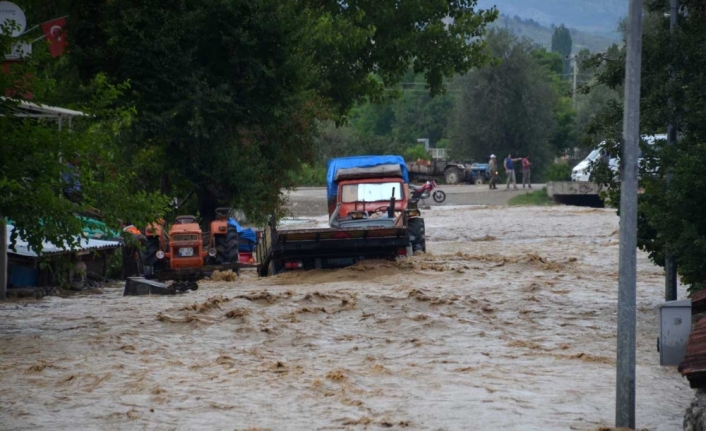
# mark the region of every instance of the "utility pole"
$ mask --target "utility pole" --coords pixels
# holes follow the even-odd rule
[[[570,60],[573,64],[573,82],[572,86],[573,90],[572,95],[572,108],[576,109],[576,95],[577,89],[578,67],[578,55],[566,55],[564,60]]]
[[[637,158],[640,135],[640,97],[643,0],[630,0],[629,6],[625,90],[625,98],[623,125],[622,168],[620,214],[619,277],[618,294],[617,349],[616,408],[616,427],[635,429],[635,367],[636,345],[636,275],[638,162]]]
[[[572,108],[576,109],[576,100],[577,88],[578,66],[578,54],[573,57],[574,68],[573,69],[573,91],[572,104]]]
[[[677,264],[674,255],[668,251],[665,256],[665,301],[672,301],[677,299]],[[673,65],[670,66],[668,107],[669,109],[669,122],[667,130],[667,145],[672,146],[676,144],[677,138],[677,128],[675,116],[675,103],[673,95],[673,82],[674,74]],[[670,33],[672,44],[674,41],[674,34],[676,30],[679,6],[679,0],[670,0]],[[667,187],[669,187],[672,177],[671,168],[666,175],[666,179]]]

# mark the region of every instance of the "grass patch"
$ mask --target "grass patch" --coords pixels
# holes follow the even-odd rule
[[[547,196],[546,187],[541,190],[535,191],[519,195],[514,197],[509,200],[508,205],[513,206],[543,206],[556,205],[556,202],[551,198]]]

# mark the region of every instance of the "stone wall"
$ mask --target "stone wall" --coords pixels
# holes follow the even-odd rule
[[[702,388],[696,391],[694,399],[686,411],[684,419],[684,431],[706,431],[706,393]]]

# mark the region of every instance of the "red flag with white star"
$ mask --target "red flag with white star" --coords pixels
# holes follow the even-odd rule
[[[66,24],[66,18],[62,17],[43,23],[41,26],[46,39],[50,42],[49,50],[52,57],[58,57],[64,53],[65,48],[68,44],[64,28]]]

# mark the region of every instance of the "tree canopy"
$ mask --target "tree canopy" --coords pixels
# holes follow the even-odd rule
[[[552,36],[551,45],[551,51],[559,53],[563,57],[570,55],[572,51],[572,38],[569,29],[562,25],[556,27]]]
[[[252,220],[260,220],[281,209],[281,189],[293,186],[290,174],[315,157],[313,142],[319,120],[339,120],[357,102],[368,100],[380,101],[395,95],[393,89],[410,69],[423,76],[427,91],[433,95],[443,92],[443,79],[469,70],[487,60],[481,37],[487,24],[497,16],[495,11],[474,10],[476,0],[456,1],[413,0],[408,2],[330,1],[283,2],[276,0],[218,0],[167,2],[123,0],[96,2],[81,0],[73,2],[69,14],[69,27],[72,37],[70,57],[83,82],[101,71],[113,82],[131,81],[121,101],[135,104],[138,113],[125,141],[123,156],[133,164],[140,178],[139,187],[178,196],[196,190],[200,214],[208,219],[217,205],[231,204],[244,210]]]
[[[649,253],[651,259],[657,264],[663,266],[665,253],[671,252],[675,257],[682,282],[689,285],[692,291],[706,288],[706,225],[702,222],[706,203],[701,197],[706,191],[702,167],[706,164],[706,126],[703,121],[705,78],[701,72],[706,64],[706,54],[702,48],[706,38],[706,9],[700,0],[683,0],[682,5],[689,14],[680,14],[678,27],[673,38],[669,33],[669,20],[662,15],[669,5],[666,0],[650,2],[644,25],[641,104],[641,133],[646,136],[665,132],[670,118],[678,127],[679,133],[676,145],[667,146],[665,141],[658,141],[652,148],[642,145],[643,161],[640,166],[640,184],[645,192],[639,196],[638,219],[638,246]],[[617,101],[608,105],[596,118],[591,127],[596,139],[608,139],[616,154],[620,153],[620,132],[622,123],[622,102]],[[595,59],[604,63],[598,82],[612,88],[620,88],[624,79],[624,51],[620,50],[618,58],[602,56]],[[598,179],[610,185],[610,197],[615,201],[619,196],[619,183],[610,175]],[[675,108],[671,109],[667,101],[670,95],[674,98]],[[666,181],[668,173],[672,175],[671,182]]]
[[[527,40],[518,38],[507,31],[493,31],[488,34],[487,40],[489,53],[499,60],[495,64],[478,69],[460,79],[461,94],[452,129],[452,150],[457,156],[466,155],[473,159],[485,161],[492,152],[500,157],[511,153],[515,156],[530,154],[536,167],[541,170],[558,153],[551,143],[557,131],[558,121],[556,113],[565,108],[560,106],[559,79],[556,74],[556,59]]]
[[[572,39],[570,31],[563,24],[555,28],[551,41],[551,51],[560,54],[563,59],[564,68],[562,69],[565,75],[569,72],[569,63],[568,56],[570,56],[572,52]]]
[[[129,126],[135,112],[131,108],[117,109],[109,107],[129,88],[129,84],[110,85],[104,75],[96,75],[81,90],[87,101],[80,107],[87,115],[73,120],[71,128],[65,126],[60,131],[56,121],[26,117],[21,103],[29,97],[37,99],[50,99],[57,90],[56,81],[42,77],[43,65],[51,60],[40,52],[16,64],[6,72],[0,73],[0,93],[13,96],[0,98],[0,215],[14,223],[13,242],[19,234],[37,252],[42,251],[42,242],[46,240],[59,244],[73,245],[84,226],[77,216],[100,208],[108,224],[116,228],[119,219],[123,221],[146,222],[160,216],[165,211],[166,201],[160,195],[143,191],[131,192],[131,184],[135,179],[135,175],[117,154],[121,144],[119,137],[122,129]],[[0,45],[5,53],[10,51],[13,40],[4,32],[0,37]],[[4,229],[4,220],[0,218],[0,228]]]

